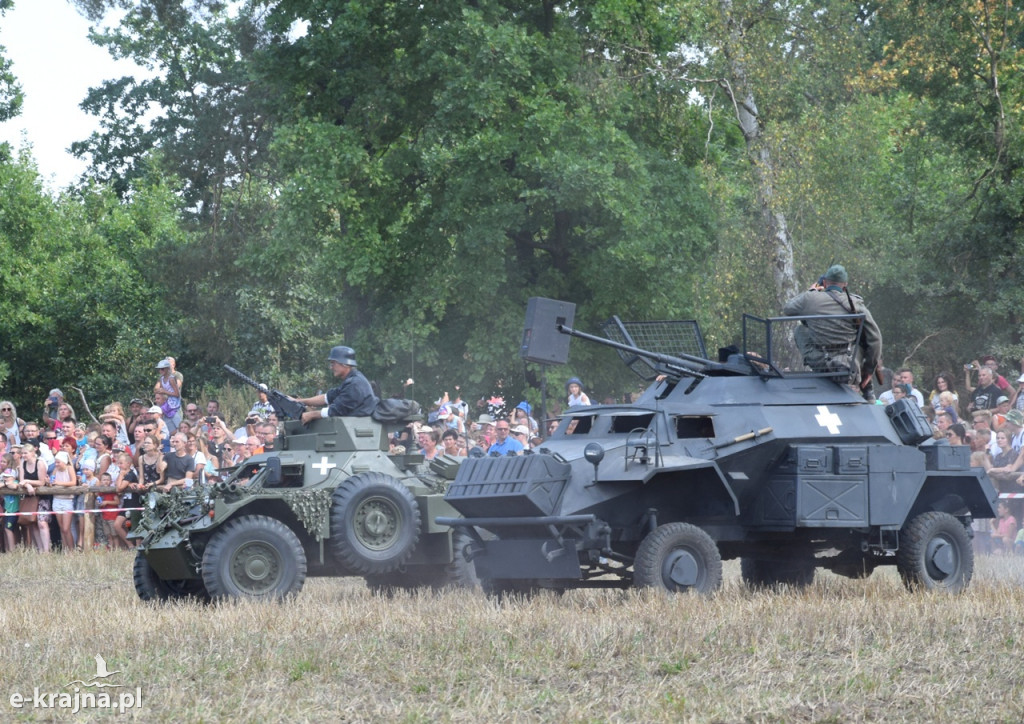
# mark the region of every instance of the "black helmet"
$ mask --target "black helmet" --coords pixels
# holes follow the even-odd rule
[[[334,346],[329,354],[328,361],[333,361],[345,365],[355,367],[357,366],[354,350],[347,346]]]

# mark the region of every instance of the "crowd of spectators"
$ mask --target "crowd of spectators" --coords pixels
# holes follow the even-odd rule
[[[921,407],[930,421],[936,439],[946,439],[950,444],[968,446],[971,466],[985,468],[1001,495],[997,518],[975,520],[974,525],[974,543],[978,552],[1000,554],[1024,554],[1024,528],[1019,523],[1024,512],[1024,357],[1020,361],[1020,372],[1011,373],[1009,380],[1000,373],[996,357],[989,355],[963,365],[962,387],[958,389],[955,375],[945,371],[937,374],[926,394],[917,388],[913,371],[906,367],[891,373],[891,386],[877,398],[880,405],[905,397],[912,397]]]
[[[0,548],[6,552],[22,544],[41,551],[82,549],[89,525],[94,529],[95,546],[130,548],[128,533],[147,490],[164,491],[218,479],[221,470],[237,465],[250,456],[273,447],[279,423],[263,395],[255,404],[241,427],[230,429],[215,400],[208,401],[204,409],[184,397],[185,383],[171,356],[157,363],[157,377],[149,397],[133,398],[126,411],[121,402],[110,402],[90,423],[81,419],[61,389],[54,389],[47,395],[38,419],[20,413],[11,401],[0,401],[0,490],[4,503],[3,531]],[[86,509],[86,494],[37,494],[39,486],[116,488],[114,493],[97,494],[92,508]]]

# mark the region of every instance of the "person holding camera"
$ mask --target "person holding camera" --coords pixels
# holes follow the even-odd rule
[[[811,288],[784,304],[783,313],[787,316],[826,316],[864,314],[863,320],[853,319],[831,320],[807,320],[794,327],[794,340],[808,368],[816,372],[849,371],[849,384],[860,390],[866,399],[874,400],[870,380],[881,361],[882,341],[880,329],[860,296],[850,293],[848,286],[848,274],[843,266],[837,264],[830,267]],[[859,334],[859,349],[851,348]]]

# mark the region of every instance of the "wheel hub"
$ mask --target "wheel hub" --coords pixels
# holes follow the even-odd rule
[[[253,542],[239,548],[233,559],[232,566],[232,578],[238,587],[251,593],[260,593],[271,589],[276,585],[280,569],[276,551],[271,547],[261,542]]]
[[[928,543],[927,550],[927,560],[929,568],[936,574],[935,578],[944,578],[950,576],[955,572],[957,563],[956,558],[956,553],[953,546],[948,541],[943,538],[935,538]]]
[[[355,533],[361,544],[373,550],[385,550],[394,544],[399,535],[402,521],[400,513],[391,502],[384,498],[369,498],[358,507],[355,517]]]
[[[663,567],[663,575],[667,583],[680,587],[688,587],[696,585],[700,571],[700,567],[697,561],[690,551],[683,549],[672,551],[666,558]]]

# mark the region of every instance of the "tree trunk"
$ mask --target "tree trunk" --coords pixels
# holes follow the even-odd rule
[[[720,0],[720,6],[727,31],[723,51],[727,60],[729,81],[727,89],[736,110],[738,122],[744,137],[754,176],[757,202],[761,219],[761,241],[771,263],[775,295],[774,315],[779,313],[786,301],[799,293],[800,286],[796,277],[792,240],[785,215],[778,207],[775,194],[773,165],[770,150],[763,138],[761,118],[746,70],[744,39],[744,20],[733,15],[732,0]],[[788,352],[794,358],[780,361],[796,368],[803,367],[794,347]]]

